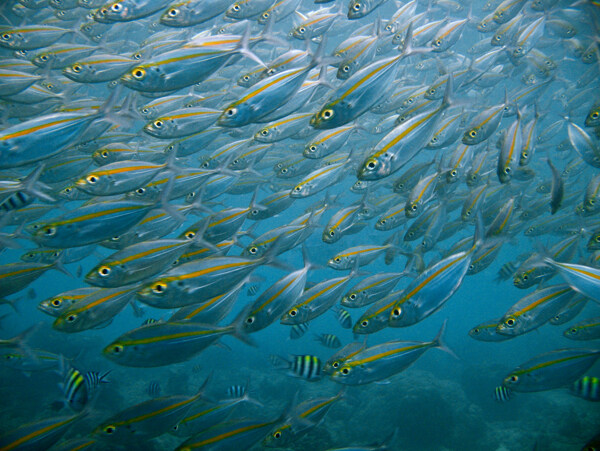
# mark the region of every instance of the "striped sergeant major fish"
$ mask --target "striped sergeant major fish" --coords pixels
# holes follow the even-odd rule
[[[321,361],[318,357],[310,355],[294,355],[287,358],[276,355],[271,355],[271,362],[275,368],[280,369],[288,370],[287,374],[294,377],[302,378],[308,381],[316,381],[321,379],[322,375],[322,365]]]
[[[290,339],[295,340],[301,338],[308,330],[308,322],[303,323],[297,324],[292,326],[290,332]]]
[[[600,379],[596,377],[588,376],[584,376],[573,383],[571,390],[573,394],[586,400],[596,402],[600,401]]]
[[[227,390],[227,396],[232,399],[240,398],[245,395],[247,388],[248,384],[244,385],[238,385],[240,384],[236,385],[231,385]]]
[[[506,387],[501,385],[494,388],[494,399],[496,402],[503,403],[507,402],[511,399],[512,395],[512,391]]]
[[[159,397],[161,393],[161,387],[159,382],[157,381],[151,381],[148,385],[146,392],[150,397],[155,398]]]

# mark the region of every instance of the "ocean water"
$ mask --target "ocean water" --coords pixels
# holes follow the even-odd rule
[[[562,335],[573,324],[599,316],[598,300],[590,299],[578,316],[563,325],[546,324],[507,341],[486,342],[473,339],[468,332],[482,322],[500,319],[515,303],[541,286],[518,289],[511,278],[496,281],[500,268],[509,261],[518,267],[526,258],[576,234],[575,250],[566,262],[598,268],[594,252],[585,245],[600,226],[594,211],[578,214],[599,169],[582,159],[582,146],[574,138],[573,123],[588,133],[591,155],[599,153],[598,127],[586,127],[585,121],[600,101],[598,33],[599,9],[596,3],[563,1],[523,2],[518,30],[492,64],[477,72],[470,61],[500,47],[478,43],[492,39],[492,34],[479,32],[475,26],[499,4],[485,11],[484,2],[416,1],[414,13],[395,24],[399,29],[413,20],[413,47],[429,49],[436,34],[419,42],[424,25],[470,18],[455,44],[443,52],[408,55],[400,61],[394,83],[382,97],[387,100],[403,86],[428,87],[444,71],[455,75],[471,67],[470,78],[456,78],[450,95],[451,109],[437,112],[434,119],[463,110],[463,119],[454,140],[438,150],[418,145],[413,158],[396,171],[370,183],[368,193],[350,191],[362,166],[388,131],[375,133],[374,128],[382,119],[406,112],[397,108],[382,115],[368,111],[352,119],[359,126],[334,155],[346,162],[340,175],[321,191],[297,200],[280,214],[260,221],[245,220],[228,255],[239,255],[260,234],[284,226],[326,200],[331,203],[322,215],[310,218],[305,241],[278,255],[274,263],[260,265],[237,297],[233,309],[220,325],[234,324],[245,307],[286,274],[303,267],[302,246],[313,265],[306,279],[312,284],[351,273],[328,267],[328,260],[352,246],[391,244],[395,254],[391,262],[382,254],[356,272],[345,291],[371,274],[404,271],[411,254],[419,251],[422,242],[403,239],[414,218],[388,232],[375,229],[375,223],[390,206],[414,198],[414,194],[393,192],[393,183],[420,163],[434,162],[421,176],[439,173],[438,189],[424,202],[426,211],[440,204],[447,208],[443,225],[459,221],[462,206],[471,192],[487,183],[489,194],[481,208],[482,226],[487,231],[504,204],[513,198],[515,207],[498,236],[487,236],[484,241],[500,240],[503,247],[483,271],[462,277],[458,289],[440,309],[410,327],[388,328],[363,336],[341,327],[332,309],[311,320],[306,335],[291,341],[290,326],[280,324],[278,315],[269,326],[251,336],[254,347],[227,335],[191,359],[175,364],[144,368],[116,364],[101,352],[120,335],[139,327],[148,318],[166,322],[176,309],[156,309],[135,299],[98,327],[69,334],[53,329],[54,319],[36,308],[40,302],[65,291],[88,286],[83,277],[113,251],[99,243],[81,260],[63,265],[68,275],[53,268],[5,298],[15,305],[0,304],[1,338],[9,339],[33,327],[17,347],[3,348],[0,369],[0,437],[34,421],[75,414],[62,403],[65,368],[109,373],[108,381],[91,392],[84,414],[55,441],[83,438],[118,412],[150,399],[148,384],[158,381],[161,396],[194,395],[207,378],[206,398],[224,401],[230,385],[244,385],[254,403],[240,403],[226,421],[284,419],[299,402],[342,394],[321,421],[312,424],[284,447],[296,450],[325,450],[345,447],[402,450],[579,450],[600,431],[599,403],[574,395],[571,380],[559,388],[527,392],[514,391],[505,403],[494,399],[494,391],[517,366],[540,354],[563,348],[599,349],[598,340],[574,341]],[[227,5],[213,4],[221,13],[202,23],[183,28],[166,27],[158,21],[169,5],[147,17],[104,25],[98,38],[90,39],[79,31],[91,10],[80,7],[66,10],[75,18],[61,22],[50,2],[38,1],[40,9],[29,8],[28,2],[2,1],[2,32],[42,23],[71,30],[57,42],[98,46],[97,52],[128,56],[145,49],[128,71],[155,59],[164,50],[142,46],[154,35],[172,51],[199,34],[237,23],[224,15]],[[377,37],[378,49],[360,67],[401,54],[385,27],[402,4],[388,0],[361,19],[348,20],[348,0],[319,5],[301,0],[294,9],[306,16],[322,7],[339,14],[326,31],[309,42],[291,37],[289,32],[304,19],[295,12],[269,25],[268,40],[250,45],[253,52],[266,64],[289,49],[309,50],[329,71],[323,75],[327,82],[297,112],[318,113],[343,83],[331,69],[333,50],[353,33]],[[430,342],[445,323],[443,341],[451,352],[430,348],[404,371],[364,385],[342,385],[326,375],[312,382],[275,367],[270,356],[312,355],[326,362],[336,351],[317,343],[313,334],[335,334],[344,345],[365,340],[368,347],[396,340]],[[289,178],[278,177],[273,166],[301,160],[304,147],[320,132],[306,123],[296,135],[277,142],[244,173],[224,171],[233,181],[201,204],[213,212],[235,207],[244,208],[276,191],[293,188],[309,176],[310,170]],[[118,88],[117,109],[130,94],[136,109],[153,100],[150,94],[121,85],[119,73],[109,82],[74,82],[63,76],[60,68],[30,70],[63,90],[57,99],[27,104],[8,98],[2,99],[2,141],[9,127],[78,104],[100,105]],[[473,153],[456,163],[462,137],[477,114],[504,101],[517,102],[521,129],[540,113],[529,164],[508,182],[501,183],[496,173],[502,138],[518,118],[507,112],[489,138],[471,148]],[[90,156],[109,142],[123,142],[132,149],[153,151],[153,162],[168,162],[164,149],[177,138],[155,138],[142,130],[149,121],[139,114],[116,129],[106,130],[82,143],[83,132],[54,155],[0,170],[3,182],[25,177],[42,163],[48,168],[62,155]],[[222,111],[249,92],[235,82],[257,65],[250,58],[234,56],[202,81],[177,90],[152,94],[158,98],[172,95],[219,96],[219,102],[201,104]],[[259,117],[248,125],[221,128],[217,138],[191,155],[168,161],[180,168],[198,168],[209,154],[230,142],[253,137],[264,125]],[[328,221],[339,209],[360,203],[377,211],[357,233],[348,233],[331,245],[321,238]],[[1,212],[2,266],[20,262],[20,256],[38,246],[29,231],[9,222],[14,209]],[[37,187],[55,199],[54,208],[39,219],[24,222],[45,224],[63,213],[80,209],[88,199],[69,201],[58,193],[96,167],[92,164],[79,172]],[[165,432],[157,437],[140,436],[130,441],[96,440],[85,449],[176,449],[185,439]],[[474,222],[462,222],[457,231],[422,254],[425,269],[446,257],[454,244],[477,233]],[[526,27],[543,16],[546,26],[525,57],[511,60],[508,56]],[[14,364],[14,353],[26,359],[41,350],[63,358],[46,369],[24,370]],[[550,212],[552,174],[545,159],[551,159],[565,185],[558,212]],[[20,52],[0,47],[0,64],[14,58],[31,61],[44,46]],[[192,211],[175,231],[161,235],[174,239],[209,211]],[[464,183],[480,154],[488,152],[477,186]],[[238,445],[220,442],[214,449],[262,449],[262,437]],[[241,194],[227,191],[241,177],[256,177]],[[562,218],[535,237],[524,234],[529,227],[542,225],[553,218]],[[417,275],[418,266],[398,282],[394,290],[404,290]],[[248,20],[250,37],[257,37],[263,28],[253,16]],[[536,95],[514,100],[519,93],[546,83]],[[560,273],[542,282],[542,287],[565,283]],[[348,309],[354,325],[368,307]],[[207,180],[193,190],[196,198],[207,197]],[[167,200],[171,206],[189,203],[189,195]],[[600,377],[600,367],[597,362],[582,375]],[[457,168],[459,181],[446,183],[446,173]],[[14,277],[1,277],[2,291],[16,283]],[[221,287],[224,293],[235,285],[224,276]],[[573,26],[573,36],[560,35],[565,24]],[[442,103],[440,98],[423,108],[432,112]],[[244,34],[245,26],[239,26],[225,36]],[[440,122],[431,121],[427,143]],[[520,217],[523,212],[539,212],[534,219]],[[491,73],[504,74],[495,81],[484,79]],[[142,280],[136,292],[158,275]],[[258,285],[257,294],[248,293],[249,285]],[[424,60],[428,65],[424,71],[416,65]],[[227,168],[233,158],[218,161]],[[317,80],[318,68],[308,75]],[[366,97],[359,102],[380,103]]]

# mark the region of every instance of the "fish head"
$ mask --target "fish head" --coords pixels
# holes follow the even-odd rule
[[[419,215],[421,211],[420,205],[419,201],[415,200],[407,202],[407,205],[405,209],[405,214],[407,218],[413,218]]]
[[[94,75],[94,68],[90,65],[79,62],[73,64],[64,68],[62,72],[64,76],[74,81],[84,83]]]
[[[332,129],[343,125],[349,121],[344,119],[342,112],[343,111],[344,101],[335,104],[331,103],[326,104],[323,108],[310,119],[310,125],[316,129]]]
[[[148,134],[154,137],[158,138],[171,136],[176,130],[177,126],[174,120],[168,117],[162,117],[149,122],[144,126],[143,130]]]
[[[243,103],[233,103],[226,107],[217,120],[217,125],[223,127],[237,127],[245,125],[252,121],[252,112],[250,107]]]
[[[512,315],[508,315],[500,321],[496,327],[496,332],[503,335],[513,335],[518,334],[519,328],[520,323],[516,317]]]
[[[307,321],[308,313],[305,308],[297,307],[293,307],[280,318],[280,323],[286,325],[294,325],[303,323]]]
[[[135,14],[135,4],[134,0],[119,0],[110,4],[105,7],[106,10],[103,16],[103,19],[109,22],[118,21],[124,21],[128,20],[131,16]]]
[[[262,257],[267,249],[267,246],[253,243],[252,243],[247,247],[245,248],[242,254],[242,256],[253,259],[257,259]]]
[[[263,439],[262,444],[263,446],[271,448],[278,448],[287,444],[293,436],[290,425],[286,424],[276,428],[272,431]]]
[[[308,197],[311,193],[311,185],[307,183],[305,184],[301,183],[297,185],[290,191],[290,197],[297,198],[301,198]]]
[[[588,127],[595,127],[600,126],[600,106],[596,106],[590,111],[586,117],[585,122],[585,126]]]
[[[341,301],[341,305],[352,308],[359,307],[364,303],[367,297],[367,293],[364,291],[351,291],[344,295]]]
[[[85,176],[75,182],[75,186],[79,189],[90,194],[97,194],[101,193],[106,189],[107,189],[110,182],[109,177],[98,172],[90,172]]]
[[[152,91],[161,89],[166,79],[166,75],[161,67],[157,65],[140,65],[135,67],[121,77],[120,82],[127,87],[140,91]]]
[[[80,325],[84,320],[84,316],[71,309],[69,309],[56,318],[53,324],[53,328],[60,331],[65,332],[76,332],[80,330]]]
[[[474,127],[471,129],[466,131],[463,136],[462,139],[462,143],[468,145],[474,145],[479,143],[480,142],[479,138],[480,132],[479,127]]]
[[[181,2],[179,3],[170,5],[170,6],[161,16],[159,20],[161,24],[168,26],[175,27],[185,26],[192,18],[194,12],[188,7],[186,2]]]
[[[563,336],[570,339],[575,340],[585,340],[588,338],[581,335],[583,334],[580,334],[580,327],[574,326],[572,327],[567,329],[563,332]]]
[[[96,286],[105,287],[111,286],[117,278],[119,272],[117,267],[113,267],[111,264],[103,264],[97,266],[90,271],[88,273],[85,277],[85,281],[89,284]]]
[[[346,80],[357,71],[360,66],[358,62],[353,60],[354,61],[343,61],[339,66],[336,75],[337,79]]]
[[[348,257],[337,255],[328,260],[328,261],[327,265],[332,268],[335,269],[341,270],[352,266],[354,262],[354,259]]]
[[[140,289],[136,294],[137,298],[142,302],[151,305],[160,304],[167,301],[177,295],[176,290],[172,283],[165,278],[161,278],[154,281]]]
[[[327,243],[333,243],[337,241],[341,238],[339,231],[336,227],[328,227],[323,231],[322,236],[322,240]]]
[[[393,157],[390,153],[386,152],[378,156],[373,155],[364,160],[357,173],[358,180],[368,181],[371,180],[378,180],[390,174],[390,163]]]
[[[367,15],[370,11],[369,5],[370,1],[368,0],[351,0],[349,4],[348,11],[347,15],[348,19],[358,19],[363,17]]]

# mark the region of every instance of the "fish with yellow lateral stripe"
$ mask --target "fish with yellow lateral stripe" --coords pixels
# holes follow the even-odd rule
[[[520,335],[535,329],[544,324],[559,313],[572,301],[577,293],[566,284],[560,284],[547,287],[536,291],[524,297],[511,307],[504,315],[498,323],[497,332],[504,335]]]
[[[53,328],[62,332],[71,333],[79,332],[103,325],[111,321],[113,317],[121,311],[132,299],[135,293],[135,286],[128,285],[115,288],[108,288],[97,290],[81,299],[60,314],[53,323]]]
[[[332,380],[339,383],[349,385],[360,385],[385,380],[404,370],[414,363],[423,353],[432,348],[438,348],[454,355],[452,351],[446,346],[442,339],[445,329],[446,323],[445,321],[436,337],[430,342],[398,341],[392,341],[366,348],[339,362],[339,366],[330,375]]]
[[[103,350],[104,356],[117,364],[130,367],[157,367],[187,361],[226,335],[232,335],[241,340],[249,343],[248,339],[241,327],[242,323],[238,321],[223,327],[187,321],[178,321],[176,322],[163,322],[155,323],[134,329],[120,336]]]
[[[25,425],[3,435],[0,439],[0,450],[4,451],[32,449],[48,449],[59,440],[69,427],[78,420],[84,417],[84,413],[72,416],[64,416],[48,418]]]
[[[208,377],[195,396],[178,395],[155,398],[132,406],[118,413],[99,424],[92,432],[92,436],[109,444],[116,444],[139,443],[139,440],[145,440],[165,433],[185,417],[190,408],[204,395],[203,390],[209,379]]]
[[[573,383],[586,373],[594,364],[600,356],[600,350],[584,348],[567,348],[552,351],[538,355],[517,367],[504,378],[503,385],[512,390],[519,392],[532,392],[548,390],[563,387]]]

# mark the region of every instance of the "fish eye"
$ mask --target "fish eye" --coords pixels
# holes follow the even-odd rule
[[[302,34],[305,32],[305,28],[304,27],[300,27],[299,29],[298,27],[298,31],[301,35]]]
[[[111,425],[109,425],[105,427],[104,426],[103,430],[106,434],[110,434],[114,433],[115,429],[116,429],[115,426]],[[115,348],[116,350],[116,347]]]
[[[298,313],[298,310],[296,309],[291,309],[293,310],[290,310],[289,314],[291,317],[295,317]]]
[[[60,307],[61,303],[62,305],[62,300],[59,298],[55,298],[57,299],[52,300],[51,304],[55,307]]]
[[[248,250],[250,254],[254,254],[253,255],[257,253],[258,252],[258,248],[254,246],[252,247]]]
[[[353,8],[355,11],[359,11],[361,8],[361,4],[359,3],[355,3],[353,7]]]
[[[577,334],[578,332],[579,331],[575,328],[571,328],[569,332],[572,334]]]
[[[299,192],[302,191],[303,187],[303,185],[297,185],[294,189],[295,192]],[[283,173],[283,170],[282,171]]]
[[[46,61],[49,59],[48,55],[44,54],[40,56],[40,60],[45,62]]]
[[[185,235],[185,236],[187,239],[191,239],[195,237],[196,233],[192,231],[188,231]]]
[[[392,313],[394,315],[392,316],[399,317],[401,315],[402,311],[402,309],[401,308],[398,308],[394,309]]]
[[[251,78],[247,75],[245,75],[244,77],[243,75],[243,80],[245,81],[249,81],[250,79]]]
[[[472,264],[470,264],[468,268],[470,270],[472,270],[476,267]]]
[[[159,120],[155,120],[153,124],[155,128],[161,128],[163,126],[163,122]]]
[[[46,227],[44,230],[44,234],[47,236],[51,236],[55,235],[56,231],[57,230],[53,227]]]
[[[240,11],[241,8],[240,8],[239,4],[235,3],[231,8],[232,10],[236,12]]]
[[[516,321],[514,318],[510,318],[506,320],[505,323],[508,327],[513,327],[515,325]]]
[[[476,130],[472,130],[469,132],[469,136],[472,138],[475,138],[477,136],[477,132]]]
[[[501,36],[499,35],[495,37],[495,40],[499,42],[501,40]]]
[[[441,46],[442,42],[439,38],[438,41],[437,39],[434,43],[434,45],[437,47]]]
[[[479,334],[480,331],[479,328],[474,328],[473,331],[474,334]]]
[[[228,108],[225,113],[228,117],[232,117],[237,113],[237,109],[235,108]]]
[[[282,435],[280,431],[276,431],[273,435],[273,436],[275,439],[279,439],[281,436]]]
[[[153,292],[158,294],[162,293],[166,290],[167,286],[165,283],[160,282],[153,285],[152,290]]]
[[[95,184],[98,180],[99,179],[95,176],[91,175],[87,177],[86,178],[87,182],[91,184]]]
[[[528,280],[528,276],[527,274],[523,274],[522,276],[522,280]]]
[[[111,10],[114,12],[120,12],[123,8],[123,6],[119,3],[115,3],[111,6]]]
[[[111,268],[107,266],[101,266],[98,270],[98,274],[101,276],[108,276],[111,272]]]
[[[265,128],[266,129],[262,129],[260,133],[262,134],[260,135],[267,136],[269,134],[269,130]]]
[[[415,210],[416,212],[418,208],[417,204],[412,204],[410,208],[414,213]]]
[[[71,314],[66,317],[66,319],[67,321],[72,323],[73,322],[77,319],[77,315],[75,314]]]
[[[316,152],[317,148],[316,146],[312,145],[310,146],[309,146],[308,150],[312,153]]]
[[[334,115],[334,111],[331,109],[327,109],[323,111],[321,115],[323,119],[329,119]]]
[[[452,177],[456,177],[457,173],[457,171],[456,170],[452,170],[450,173],[450,174]]]
[[[388,24],[385,28],[387,31],[391,31],[393,27],[392,26]]]
[[[466,216],[470,216],[471,214],[471,210],[467,210],[465,213]]]
[[[338,361],[336,361],[332,363],[332,367],[334,368],[338,368],[340,364]]]
[[[179,14],[179,10],[175,8],[173,8],[168,11],[168,15],[171,17],[175,17]]]
[[[511,376],[510,376],[509,380],[512,382],[518,382],[519,378],[517,375],[513,375]]]
[[[341,369],[342,374],[347,375],[350,373],[350,369],[347,367],[345,367]]]
[[[122,352],[123,350],[123,346],[121,345],[114,345],[111,350],[114,354],[118,354]]]
[[[72,66],[72,71],[76,73],[77,73],[81,72],[82,68],[80,65],[76,64]]]
[[[334,230],[330,230],[329,233],[329,235],[333,237],[334,235],[335,237],[335,232]]]
[[[377,164],[377,160],[372,159],[368,161],[366,165],[367,169],[372,170],[376,168]]]
[[[252,316],[246,319],[246,323],[249,324],[253,324],[255,320],[256,319]]]
[[[346,65],[341,69],[345,72],[349,72],[350,68],[348,65]]]
[[[137,194],[143,195],[145,192],[145,188],[138,188],[136,191]]]
[[[596,111],[594,111],[591,115],[591,117],[594,119],[598,119],[596,118],[600,117],[600,113]]]
[[[5,34],[1,34],[3,35],[1,36],[3,40],[7,41],[11,39],[11,35],[8,33],[3,33]]]
[[[368,320],[364,320],[360,323],[361,327],[367,327],[369,325],[369,321]]]
[[[341,261],[340,257],[335,257],[334,260],[334,262],[339,263]]]
[[[268,12],[264,12],[262,15],[263,20],[264,19],[268,19],[270,15]]]
[[[528,157],[528,153],[526,152],[522,152],[521,157],[527,159]]]
[[[140,80],[144,78],[146,74],[146,72],[144,69],[140,68],[137,68],[132,71],[132,75],[135,79]]]

